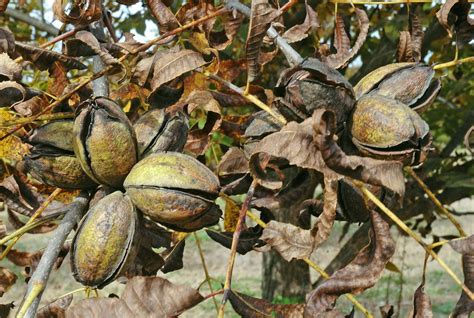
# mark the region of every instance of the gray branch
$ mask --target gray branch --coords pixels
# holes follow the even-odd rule
[[[109,97],[109,87],[107,78],[104,74],[104,76],[98,78],[92,81],[93,91],[95,96],[102,96]],[[92,34],[100,41],[102,39],[103,41],[106,37],[105,36],[103,23],[100,21],[92,24],[90,29]],[[93,62],[92,67],[94,73],[98,73],[102,71],[105,67],[104,63],[99,55],[93,55]]]
[[[59,30],[52,25],[50,24],[45,23],[22,12],[11,8],[7,8],[4,13],[4,14],[9,16],[15,19],[22,21],[35,27],[36,28],[46,32],[54,36],[58,35],[59,34]]]
[[[280,49],[284,54],[290,65],[293,66],[300,64],[303,60],[300,54],[289,45],[285,39],[281,37],[273,26],[270,26],[268,30],[267,29],[267,34],[270,38],[274,39],[276,43]],[[230,9],[234,9],[238,11],[247,17],[250,17],[251,11],[248,7],[241,3],[237,0],[229,0],[225,2],[225,6]]]
[[[23,302],[32,291],[33,286],[40,284],[44,286],[43,290],[33,302],[27,311],[25,317],[34,318],[44,290],[46,287],[52,269],[62,247],[66,239],[74,227],[79,221],[86,210],[88,204],[89,194],[82,192],[68,207],[68,211],[65,215],[61,223],[55,231],[54,234],[44,252],[36,269],[28,283],[27,290]]]

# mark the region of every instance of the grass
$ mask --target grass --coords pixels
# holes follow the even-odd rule
[[[403,284],[399,274],[387,270],[375,286],[357,297],[376,317],[380,315],[379,307],[388,302],[397,308],[400,289],[402,287],[402,297],[400,303],[400,318],[408,317],[412,309],[413,295],[421,280],[424,252],[421,247],[408,238],[401,237],[397,230],[393,229],[392,233],[397,243],[397,249],[392,261],[398,268],[404,268]],[[460,288],[452,282],[449,276],[434,262],[429,262],[425,288],[432,300],[434,317],[447,317],[453,308],[460,294]],[[233,286],[235,290],[254,297],[261,297],[261,253],[251,252],[244,256],[237,255],[233,279]],[[204,275],[194,238],[190,235],[187,239],[184,255],[184,266],[182,270],[166,274],[158,273],[174,283],[185,284],[197,288],[204,279]],[[198,236],[202,245],[210,274],[217,280],[212,282],[213,290],[221,289],[220,282],[224,281],[226,267],[229,251],[211,240],[204,231],[199,231]],[[69,259],[67,258],[61,268],[53,273],[43,298],[44,304],[65,293],[81,287],[73,278],[70,272]],[[349,232],[340,243],[339,238],[342,232],[343,223],[337,223],[328,241],[313,253],[312,259],[324,267],[335,256],[342,245],[350,238],[352,233],[357,230],[358,224],[351,225]],[[1,303],[13,301],[18,305],[26,288],[25,278],[21,268],[16,267],[5,259],[0,265],[8,268],[18,275],[17,283],[2,297]],[[20,250],[36,251],[46,246],[51,234],[39,235],[26,234],[18,243],[16,247]],[[209,300],[200,304],[181,316],[187,318],[216,316],[213,301]],[[448,246],[444,246],[439,254],[456,273],[462,277],[460,256]],[[433,232],[439,235],[455,234],[452,227],[446,220],[438,220],[433,225]],[[100,296],[105,297],[112,293],[120,295],[124,285],[114,282],[100,291]],[[336,307],[347,314],[353,306],[343,297],[339,297]],[[460,218],[467,232],[474,233],[474,216]],[[229,303],[226,308],[226,317],[238,317]],[[275,302],[283,304],[294,303],[293,299],[277,298]],[[200,291],[204,296],[210,293],[207,284],[203,284]],[[75,295],[76,301],[85,297],[83,293]],[[402,248],[405,244],[405,257],[402,263]],[[312,282],[319,276],[312,271]],[[355,317],[362,317],[357,311]],[[222,296],[217,296],[218,304]],[[5,221],[4,213],[2,217]]]

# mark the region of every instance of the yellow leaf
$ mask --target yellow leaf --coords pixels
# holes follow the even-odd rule
[[[229,198],[225,197],[224,198],[225,202],[224,219],[224,230],[227,232],[234,232],[238,221],[240,208],[239,207],[234,201]]]
[[[24,144],[21,139],[13,135],[11,135],[6,138],[0,142],[0,159],[4,160],[8,162],[15,161],[20,161],[24,155],[28,153],[28,145]],[[12,120],[16,117],[6,109],[0,109],[0,122],[4,122],[7,121]],[[4,136],[8,132],[8,128],[0,129],[0,137]]]

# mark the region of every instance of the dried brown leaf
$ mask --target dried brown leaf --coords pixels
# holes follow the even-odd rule
[[[410,32],[406,31],[400,31],[400,35],[399,42],[397,47],[397,51],[396,56],[397,62],[408,62],[413,60],[413,56],[411,38]]]
[[[200,53],[187,49],[185,49],[174,53],[170,51],[166,52],[158,59],[154,65],[153,77],[151,80],[151,88],[154,90],[158,88],[165,83],[174,79],[185,73],[196,69],[202,66],[206,63]]]
[[[323,212],[318,218],[311,232],[311,233],[314,238],[314,248],[317,248],[321,244],[326,241],[329,236],[333,226],[336,216],[337,199],[337,195],[338,181],[325,179],[324,198]]]
[[[248,318],[266,318],[270,317],[287,318],[303,318],[304,304],[273,304],[266,300],[251,297],[241,293],[230,291],[229,296],[229,300],[234,309],[241,317]]]
[[[0,296],[1,298],[4,294],[10,287],[14,285],[17,279],[17,276],[12,272],[6,268],[2,267],[0,267]]]
[[[161,277],[142,277],[138,276],[129,280],[120,299],[116,298],[94,298],[82,300],[67,310],[67,317],[99,317],[122,318],[151,317],[173,317],[194,306],[201,302],[204,298],[194,289],[184,285],[176,285]]]
[[[474,235],[470,235],[469,237],[462,238],[449,241],[449,245],[457,252],[461,254],[474,254]]]
[[[197,117],[195,118],[201,121],[205,115],[205,124],[201,129],[198,124],[195,125],[190,129],[185,149],[196,155],[200,155],[204,154],[210,145],[211,135],[219,128],[222,121],[221,109],[219,103],[214,98],[210,91],[193,91],[188,97],[186,102],[188,106],[187,110],[190,117]]]
[[[66,317],[65,313],[67,309],[70,305],[73,299],[73,295],[69,295],[55,300],[39,309],[37,313],[36,318],[64,318]]]
[[[16,42],[15,46],[18,53],[26,60],[32,62],[35,66],[41,70],[47,70],[54,62],[58,62],[62,64],[67,70],[74,69],[82,70],[87,69],[86,65],[85,65],[78,60],[72,57],[53,51],[40,48],[17,42]]]
[[[6,28],[0,27],[0,53],[7,53],[10,57],[14,57],[15,47],[15,38],[12,32]]]
[[[179,26],[179,22],[171,10],[160,0],[146,0],[146,3],[149,7],[152,14],[158,22],[160,29],[160,33],[164,33],[175,28]]]
[[[425,293],[424,288],[424,281],[416,290],[414,294],[414,309],[413,318],[432,318],[433,316],[432,310],[431,307],[431,302],[429,296]]]
[[[234,16],[234,12],[230,13],[222,17],[224,26],[223,30],[219,31],[210,30],[207,34],[207,38],[211,47],[212,47],[218,50],[223,50],[231,44],[234,37],[237,33],[244,19],[244,15],[236,12]]]
[[[2,180],[0,184],[0,197],[6,205],[8,209],[27,216],[31,216],[39,205],[37,194],[34,193],[29,185],[27,185],[21,177],[17,175],[12,175]]]
[[[309,230],[305,230],[294,225],[275,221],[270,221],[264,230],[260,239],[264,241],[273,248],[288,262],[292,260],[293,258],[298,259],[308,258],[313,252],[315,241]]]
[[[0,14],[4,13],[7,8],[8,5],[10,0],[0,0]]]
[[[102,17],[102,1],[100,0],[81,1],[73,0],[55,0],[53,6],[53,10],[54,14],[61,22],[66,23],[70,23],[76,25],[86,25],[98,20]],[[66,8],[69,12],[64,12]]]
[[[463,291],[454,309],[451,317],[456,318],[469,318],[471,314],[474,310],[474,300],[471,300],[467,294]],[[474,290],[474,253],[468,253],[462,255],[462,261],[464,277],[464,283],[471,291]]]
[[[17,63],[13,60],[10,57],[7,53],[1,53],[0,56],[0,81],[18,81],[21,79],[21,75],[22,67]]]
[[[318,110],[313,113],[314,142],[321,153],[322,157],[329,168],[341,174],[367,183],[386,187],[403,197],[405,189],[404,177],[402,167],[402,162],[378,160],[370,158],[346,155],[334,140],[334,135],[336,128],[335,114],[331,111],[323,110]]]
[[[310,5],[306,1],[305,5],[306,11],[306,15],[305,19],[302,24],[296,25],[285,31],[282,36],[288,43],[298,42],[306,38],[309,34],[313,32],[320,26],[319,23],[317,12],[312,9]]]
[[[410,27],[411,43],[410,41],[413,60],[413,62],[420,62],[421,58],[422,43],[423,41],[424,33],[422,27],[421,22],[417,16],[412,13],[410,13]]]
[[[261,168],[261,159],[260,154],[264,154],[288,160],[290,164],[303,168],[310,169],[314,169],[323,173],[325,177],[331,180],[335,180],[341,177],[326,166],[320,152],[313,141],[312,120],[310,117],[301,123],[290,122],[279,131],[272,133],[264,138],[256,145],[252,151],[250,161],[250,168],[253,174],[258,177],[262,176]]]
[[[267,30],[271,23],[277,18],[278,14],[277,10],[273,9],[268,2],[268,0],[252,0],[251,7],[251,14],[247,39],[246,44],[246,53],[248,77],[248,82],[252,82],[257,76],[259,72],[260,66],[258,62],[262,44],[264,38]]]
[[[329,66],[336,69],[345,67],[356,55],[364,43],[368,34],[369,26],[369,20],[367,15],[364,10],[355,8],[355,11],[359,26],[359,33],[353,47],[351,49],[347,34],[344,29],[344,24],[341,16],[336,19],[335,36],[335,46],[338,52],[322,59]]]
[[[248,166],[248,160],[244,152],[241,148],[235,147],[231,147],[224,155],[219,163],[217,170],[218,172],[218,176],[223,176],[239,174],[243,174],[247,173],[249,169]]]
[[[16,82],[12,81],[4,81],[0,83],[0,107],[10,107],[17,104],[22,102],[25,98],[26,94],[26,91],[24,87]]]
[[[109,65],[116,65],[120,67],[123,67],[119,60],[111,55],[105,48],[101,47],[99,42],[97,38],[90,32],[81,30],[75,34],[75,38],[83,42],[96,54],[100,57],[104,64]]]
[[[375,285],[382,273],[386,264],[392,256],[395,250],[395,246],[390,234],[389,224],[375,211],[371,211],[372,228],[373,234],[371,244],[363,248],[351,263],[345,267],[335,272],[332,276],[313,291],[311,293],[307,299],[305,311],[305,317],[312,317],[319,313],[323,313],[333,309],[335,302],[340,295],[347,293],[358,294]]]
[[[50,76],[48,84],[48,91],[55,96],[61,96],[66,88],[70,83],[70,82],[67,76],[67,70],[60,62],[56,61],[56,62],[52,63],[49,68],[49,72]]]

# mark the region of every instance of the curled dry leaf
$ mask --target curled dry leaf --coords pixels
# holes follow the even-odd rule
[[[0,27],[0,53],[7,53],[10,57],[14,57],[15,49],[15,39],[13,33],[11,32],[6,28]]]
[[[38,310],[36,318],[62,318],[66,317],[65,313],[67,309],[70,305],[73,299],[73,295],[69,295],[64,297],[59,298],[48,304]]]
[[[429,296],[425,293],[424,288],[424,281],[416,290],[414,294],[414,309],[413,318],[432,318],[433,316],[432,310],[431,307],[431,302]]]
[[[369,26],[369,20],[367,15],[364,10],[355,8],[355,11],[359,26],[359,33],[352,49],[350,46],[350,41],[344,27],[344,23],[342,17],[338,15],[336,19],[335,32],[335,47],[338,53],[323,57],[323,61],[329,66],[336,69],[345,67],[356,55],[363,44],[368,34]]]
[[[334,135],[336,128],[335,114],[331,111],[323,110],[318,110],[313,113],[314,142],[321,153],[322,157],[329,168],[343,175],[374,185],[384,186],[398,194],[401,198],[404,195],[405,187],[403,172],[402,168],[403,166],[401,162],[380,160],[356,156],[347,156],[338,145],[334,139]]]
[[[457,252],[462,254],[462,262],[464,277],[464,283],[471,291],[474,290],[474,235],[471,235],[470,237],[453,240],[449,242],[450,246]],[[463,291],[453,311],[452,316],[454,318],[468,318],[474,310],[474,300],[471,300],[467,294]]]
[[[267,30],[272,22],[277,18],[278,14],[277,10],[273,9],[268,2],[268,0],[252,0],[251,7],[251,14],[247,39],[246,44],[246,53],[248,77],[248,82],[252,82],[257,77],[260,67],[258,61],[263,40]]]
[[[160,0],[146,0],[146,3],[150,10],[152,14],[158,22],[161,33],[164,33],[175,28],[179,26],[179,22],[171,10]]]
[[[196,69],[202,66],[206,63],[200,53],[187,49],[176,52],[169,51],[167,52],[163,52],[163,55],[158,59],[154,65],[153,77],[151,80],[151,88],[154,90],[158,89],[161,85],[174,79],[185,73]]]
[[[128,281],[122,294],[121,298],[93,298],[82,300],[68,309],[66,313],[67,317],[96,317],[125,318],[148,317],[172,317],[177,316],[186,310],[198,304],[204,299],[196,289],[183,285],[176,285],[165,279],[160,277],[143,277],[137,276]]]
[[[337,201],[338,190],[337,192],[338,185],[338,181],[325,179],[324,182],[325,186],[324,191],[324,200],[323,211],[316,222],[311,232],[311,233],[314,238],[315,249],[316,248],[325,241],[326,241],[329,236],[333,226],[336,216],[336,211],[338,200]]]
[[[214,98],[210,91],[194,91],[187,98],[188,109],[188,114],[193,119],[197,121],[195,125],[190,129],[185,149],[196,155],[203,155],[209,146],[212,133],[218,129],[222,121],[221,110],[219,103]],[[202,121],[206,121],[204,125],[202,125]]]
[[[89,48],[92,51],[99,56],[104,64],[109,65],[117,65],[122,67],[121,63],[109,53],[106,49],[101,47],[99,42],[97,38],[90,32],[81,30],[76,33],[75,36],[76,38],[86,44]]]
[[[227,46],[231,44],[233,39],[237,33],[244,19],[244,15],[237,12],[230,12],[229,14],[222,16],[224,26],[223,30],[219,31],[210,30],[206,33],[210,46],[218,50],[223,50],[227,48]]]
[[[53,51],[40,48],[17,42],[16,41],[15,47],[17,52],[26,60],[32,62],[35,66],[41,70],[46,70],[55,62],[60,62],[67,70],[74,69],[82,70],[87,69],[86,65],[85,65],[78,60],[72,57]]]
[[[340,295],[347,293],[358,294],[375,285],[382,274],[386,264],[392,256],[395,249],[395,245],[391,237],[389,225],[377,212],[371,210],[372,231],[373,233],[371,243],[362,249],[350,264],[334,273],[331,278],[324,282],[311,293],[307,299],[305,311],[305,317],[312,317],[319,313],[333,309],[335,302]]]
[[[17,104],[22,102],[26,96],[26,91],[24,87],[16,82],[12,81],[4,81],[0,83],[0,107],[10,107]]]
[[[273,304],[266,300],[248,296],[244,294],[230,291],[229,296],[229,300],[233,308],[241,317],[248,318],[269,318],[267,317],[303,318],[304,304]]]
[[[464,144],[468,150],[472,153],[474,153],[474,126],[472,126],[466,133],[464,137]]]
[[[320,26],[319,24],[317,12],[313,10],[311,6],[309,6],[306,0],[305,5],[306,11],[306,15],[305,19],[302,24],[296,25],[285,31],[282,36],[288,43],[298,42],[306,38],[309,34],[313,32]]]
[[[296,259],[300,259],[307,258],[311,255],[314,248],[315,242],[310,230],[306,230],[291,224],[274,221],[270,221],[264,230],[260,239],[264,241],[273,248],[288,262],[295,258]]]
[[[399,42],[397,48],[396,56],[397,62],[406,62],[411,61],[413,60],[412,43],[410,32],[406,31],[400,31],[400,35]]]
[[[17,276],[12,272],[6,268],[2,267],[0,267],[0,296],[1,298],[4,294],[10,287],[14,285],[17,279]]]
[[[0,56],[0,81],[18,81],[21,79],[21,75],[22,67],[17,63],[13,60],[10,57],[7,53],[1,53]]]
[[[98,20],[102,17],[102,1],[100,0],[79,1],[75,0],[55,0],[53,6],[53,10],[54,14],[61,22],[66,23],[70,23],[76,25],[86,25]],[[64,11],[68,9],[68,12]]]
[[[401,31],[396,56],[398,62],[419,62],[421,58],[422,41],[423,41],[424,34],[421,23],[417,16],[410,12],[410,31]]]
[[[464,0],[448,0],[442,5],[440,9],[436,14],[438,20],[443,27],[451,34],[451,26],[459,27],[461,23],[466,22],[472,24],[472,20],[469,20],[468,16],[470,9],[470,5],[468,1]]]

